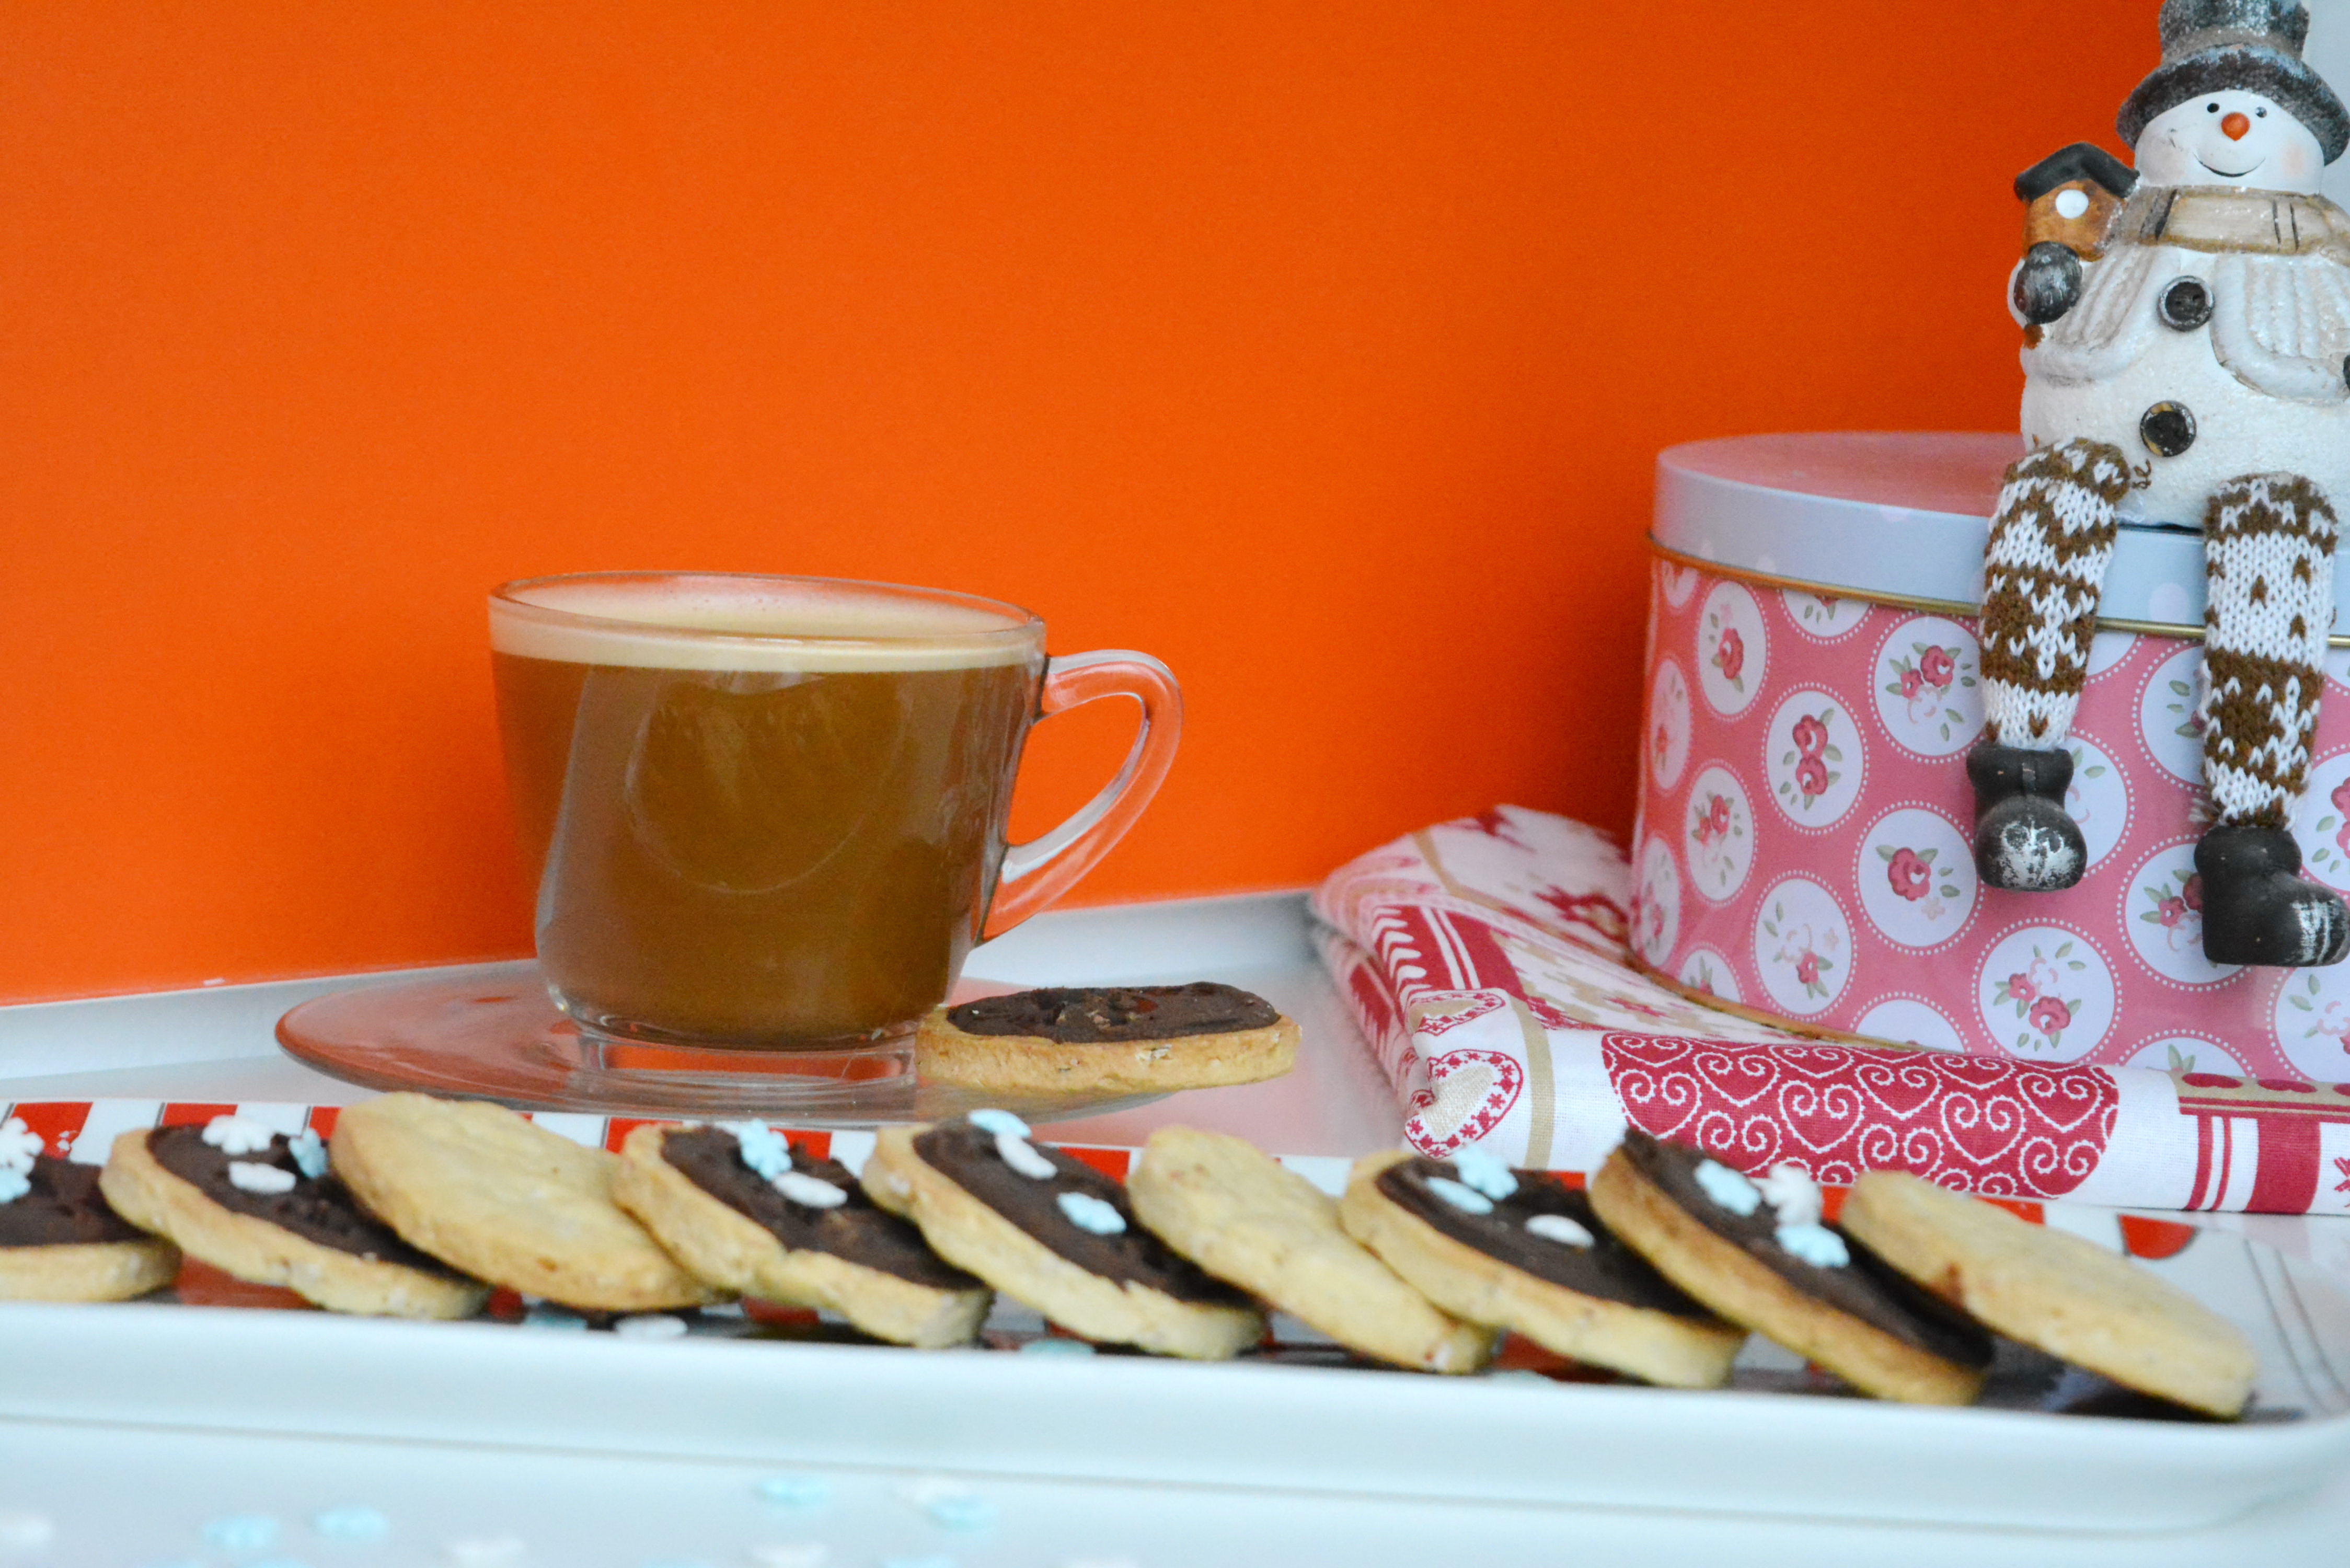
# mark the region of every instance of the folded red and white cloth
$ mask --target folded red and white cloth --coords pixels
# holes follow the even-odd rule
[[[1323,956],[1408,1112],[1407,1139],[1437,1158],[1476,1143],[1521,1166],[1588,1171],[1606,1157],[1627,1126],[1698,1144],[1750,1173],[1792,1159],[1823,1181],[1846,1184],[1868,1168],[1904,1168],[1963,1191],[2146,1208],[2298,1213],[2350,1213],[2350,1086],[1822,1043],[1702,1005],[1637,970],[1625,945],[1629,875],[1623,851],[1597,830],[1554,815],[1505,806],[1417,832],[1340,867],[1315,892]]]

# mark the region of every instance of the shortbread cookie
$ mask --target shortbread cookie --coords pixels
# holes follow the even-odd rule
[[[872,1336],[927,1349],[966,1344],[973,1338],[993,1301],[985,1283],[938,1258],[911,1222],[877,1207],[842,1164],[793,1148],[783,1137],[760,1124],[724,1127],[643,1126],[629,1133],[613,1178],[613,1196],[679,1261],[708,1284],[782,1303],[831,1310]]]
[[[113,1212],[99,1191],[98,1168],[75,1164],[40,1153],[41,1140],[15,1117],[0,1127],[0,1300],[72,1302],[121,1301],[170,1284],[179,1270],[180,1253],[169,1241],[150,1235]]]
[[[334,1168],[363,1202],[411,1244],[466,1272],[521,1293],[586,1310],[630,1313],[695,1306],[723,1296],[685,1272],[610,1196],[617,1157],[576,1144],[501,1106],[400,1092],[350,1107],[338,1120],[331,1144]]]
[[[1035,990],[938,1009],[923,1021],[917,1034],[918,1071],[925,1080],[1004,1094],[1123,1094],[1247,1084],[1279,1077],[1293,1069],[1300,1040],[1299,1027],[1262,998],[1227,984],[1198,982],[1177,986]]]
[[[1339,1210],[1346,1230],[1434,1303],[1465,1321],[1516,1332],[1561,1355],[1664,1386],[1711,1388],[1724,1384],[1748,1332],[1716,1318],[1606,1230],[1585,1195],[1544,1172],[1511,1169],[1491,1156],[1442,1162],[1390,1150],[1357,1160]]]
[[[1254,1304],[1172,1252],[1137,1221],[1124,1188],[1100,1172],[1062,1153],[1029,1143],[1024,1126],[1003,1112],[983,1112],[926,1128],[883,1128],[860,1176],[865,1189],[879,1206],[912,1219],[937,1253],[1078,1335],[1193,1359],[1222,1359],[1260,1342],[1266,1324]]]
[[[1904,1173],[1871,1172],[1856,1181],[1841,1213],[1841,1226],[1904,1275],[1994,1330],[2128,1387],[2224,1418],[2242,1413],[2259,1369],[2253,1348],[2237,1327],[2148,1271],[2082,1238],[2027,1222],[1998,1208]]]
[[[328,1310],[359,1314],[440,1319],[469,1317],[485,1304],[489,1289],[414,1250],[361,1209],[328,1168],[326,1150],[313,1133],[291,1139],[261,1124],[223,1115],[203,1127],[185,1126],[125,1132],[116,1138],[100,1181],[106,1198],[124,1218],[174,1242],[188,1254],[246,1282],[286,1287]]]
[[[1989,1334],[1905,1280],[1841,1232],[1820,1223],[1820,1191],[1798,1168],[1783,1164],[1761,1184],[1709,1158],[1699,1149],[1662,1143],[1634,1128],[1599,1170],[1590,1190],[1595,1209],[1606,1224],[1671,1281],[1722,1317],[1762,1333],[1873,1396],[1917,1404],[1970,1404],[1981,1390],[1992,1355]]]
[[[1128,1192],[1144,1224],[1210,1273],[1241,1286],[1363,1355],[1410,1368],[1446,1373],[1473,1372],[1490,1358],[1498,1337],[1493,1330],[1451,1318],[1345,1231],[1336,1201],[1239,1137],[1172,1127],[1153,1133],[1128,1179]]]

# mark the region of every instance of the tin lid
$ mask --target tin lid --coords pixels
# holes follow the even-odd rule
[[[1971,607],[1981,603],[1983,552],[2004,469],[2024,450],[2018,435],[1962,432],[1818,432],[1726,438],[1670,447],[1659,455],[1653,539],[1668,551],[1720,566],[1827,593]],[[2199,635],[2205,602],[2204,554],[2199,532],[2125,523],[2104,585],[2102,619]],[[2350,591],[2350,574],[2336,573],[2337,626]]]

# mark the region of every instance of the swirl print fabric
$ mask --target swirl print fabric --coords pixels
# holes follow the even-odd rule
[[[2020,1059],[1991,1048],[1965,1053],[1826,1043],[1703,1004],[1635,964],[1648,934],[1628,909],[1636,867],[1604,834],[1556,815],[1504,806],[1414,833],[1338,868],[1315,893],[1324,961],[1399,1098],[1411,1147],[1438,1158],[1477,1147],[1520,1166],[1588,1172],[1631,1127],[1700,1146],[1723,1163],[1753,1174],[1791,1159],[1822,1182],[1848,1183],[1865,1169],[1900,1168],[1960,1190],[2023,1200],[2063,1198],[2129,1208],[2350,1213],[2350,1085],[2288,1076]],[[2042,1000],[2029,963],[2016,973],[2028,1010]],[[2072,973],[2055,958],[2048,983],[2060,992]]]

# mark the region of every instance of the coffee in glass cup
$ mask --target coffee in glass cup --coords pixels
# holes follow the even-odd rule
[[[504,584],[490,598],[493,659],[508,777],[525,861],[536,890],[536,931],[540,969],[555,1002],[589,1036],[635,1044],[840,1055],[905,1047],[916,1022],[950,994],[972,945],[1032,913],[1076,880],[1126,831],[1164,776],[1180,727],[1180,695],[1162,665],[1130,652],[1047,659],[1043,622],[1016,606],[947,592],[826,579],[644,572],[545,578]],[[1140,701],[1144,725],[1119,776],[1069,822],[1028,846],[1007,844],[1009,803],[1027,729],[1042,714],[1108,694]]]

